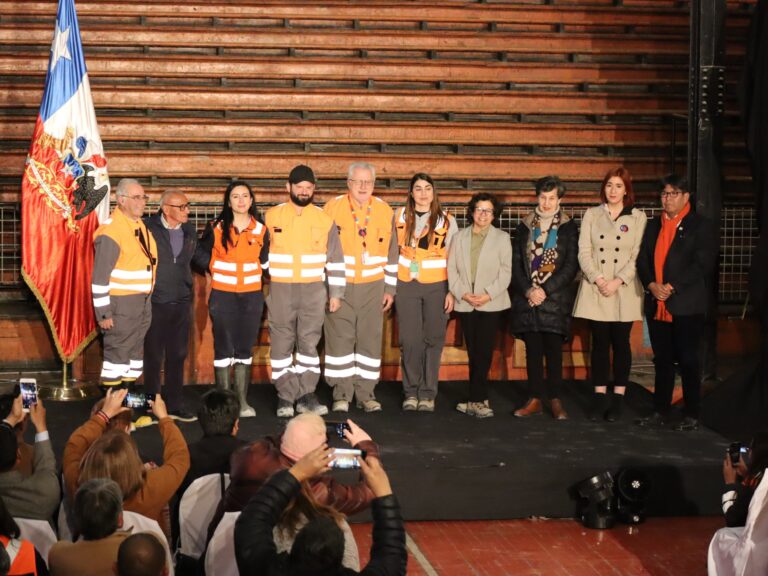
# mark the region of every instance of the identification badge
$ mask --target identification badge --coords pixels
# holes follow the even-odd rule
[[[419,274],[419,265],[417,261],[413,260],[412,260],[409,267],[411,279],[417,279]]]
[[[369,263],[369,259],[370,259],[368,251],[363,251],[362,254],[361,258],[363,265],[368,265]]]

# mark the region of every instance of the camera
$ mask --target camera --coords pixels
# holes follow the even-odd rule
[[[134,409],[150,409],[150,401],[154,401],[155,394],[145,394],[129,392],[125,397],[122,404],[123,407],[128,407]]]
[[[37,396],[38,392],[36,378],[21,378],[19,381],[20,392],[22,396],[22,404],[24,412],[29,412],[30,406],[37,403]]]
[[[360,458],[365,458],[365,451],[357,449],[353,449],[335,448],[333,454],[333,459],[328,466],[333,469],[360,469]]]
[[[329,435],[335,434],[342,439],[345,439],[344,432],[345,430],[349,430],[351,433],[351,427],[347,422],[343,422],[327,421],[326,424],[328,436]]]

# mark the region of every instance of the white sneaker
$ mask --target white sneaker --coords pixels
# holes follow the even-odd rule
[[[293,403],[289,401],[281,399],[278,399],[278,406],[276,412],[277,417],[282,418],[291,418],[295,415]]]
[[[337,400],[333,402],[332,409],[333,412],[348,412],[350,404],[347,400]]]

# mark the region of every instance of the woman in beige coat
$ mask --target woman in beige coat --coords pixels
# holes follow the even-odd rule
[[[494,415],[488,400],[487,387],[487,378],[502,312],[510,308],[508,289],[511,278],[512,249],[509,235],[493,225],[500,213],[501,207],[495,196],[487,193],[476,193],[468,203],[467,219],[472,224],[455,235],[448,259],[448,273],[449,289],[455,300],[455,310],[460,320],[469,359],[469,399],[456,405],[457,410],[478,418],[486,418]]]
[[[611,423],[619,418],[631,367],[630,334],[633,322],[642,319],[642,304],[643,290],[637,277],[635,265],[647,220],[643,212],[635,208],[631,177],[626,168],[620,167],[606,173],[600,193],[602,204],[586,210],[581,225],[578,258],[583,273],[573,315],[590,321],[592,337],[591,368],[595,395],[589,411],[590,419],[595,420],[602,416]],[[611,348],[613,352],[613,394],[610,405],[606,412]]]

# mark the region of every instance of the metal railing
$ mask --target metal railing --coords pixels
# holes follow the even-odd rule
[[[742,304],[746,301],[748,278],[754,248],[757,242],[758,234],[754,208],[749,206],[734,206],[723,206],[721,225],[719,300],[720,304]],[[0,203],[0,288],[20,288],[23,283],[20,275],[21,261],[21,236],[20,205],[16,203]],[[531,204],[506,204],[498,221],[500,228],[514,235],[518,223],[531,209]],[[206,223],[216,217],[222,206],[217,203],[193,203],[190,207],[190,219],[201,232]],[[466,204],[444,204],[445,208],[456,217],[460,228],[466,225]],[[564,206],[564,210],[579,222],[587,206]],[[660,207],[641,207],[649,217],[659,214]],[[258,210],[261,216],[272,204],[258,204]],[[156,210],[158,205],[148,205],[148,212]]]

